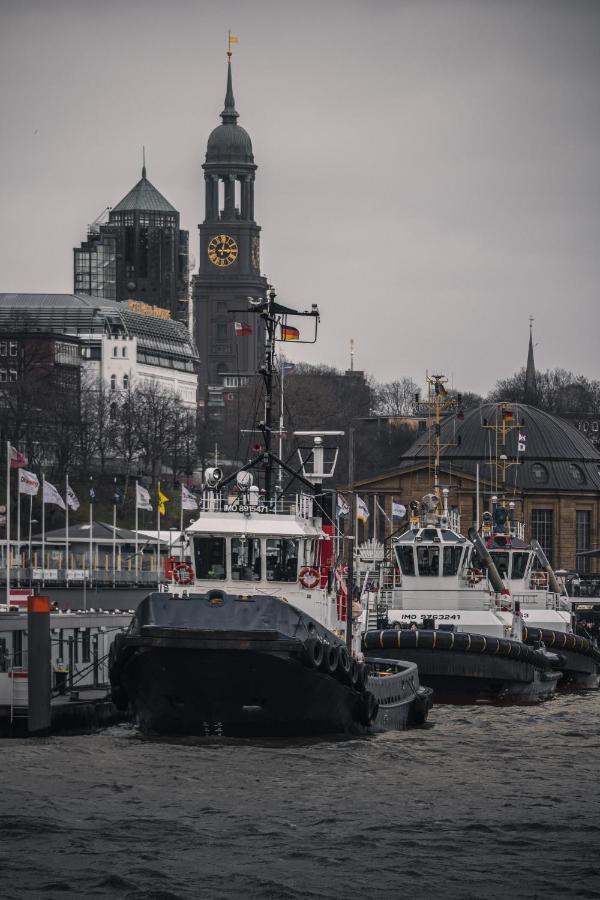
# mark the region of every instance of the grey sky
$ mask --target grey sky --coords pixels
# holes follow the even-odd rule
[[[528,315],[534,314],[538,368],[561,366],[599,378],[598,351],[600,260],[600,3],[582,0],[530,0],[382,2],[300,2],[172,0],[2,0],[0,7],[1,143],[0,291],[72,291],[72,249],[104,207],[115,205],[139,177],[142,143],[147,149],[149,179],[180,210],[197,258],[197,225],[203,214],[202,165],[208,133],[217,124],[225,89],[225,38],[228,27],[240,38],[234,56],[234,90],[241,123],[252,136],[257,164],[256,216],[262,227],[262,266],[284,301],[301,306],[318,300],[324,318],[317,348],[293,347],[289,356],[346,367],[350,336],[356,339],[356,364],[382,380],[408,374],[421,381],[426,368],[447,371],[459,388],[483,391],[525,363]]]

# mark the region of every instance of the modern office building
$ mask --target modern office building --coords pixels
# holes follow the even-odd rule
[[[132,299],[168,310],[173,318],[187,323],[188,317],[188,232],[181,230],[179,213],[149,181],[144,163],[141,178],[123,199],[108,212],[108,220],[103,223],[96,222],[89,226],[87,238],[74,252],[74,294],[89,294],[110,300],[125,301]]]

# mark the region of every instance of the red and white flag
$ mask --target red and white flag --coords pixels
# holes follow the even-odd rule
[[[24,494],[32,496],[36,496],[39,490],[40,482],[36,475],[24,469],[20,469],[18,477],[18,489],[20,494]]]
[[[21,468],[27,464],[27,460],[24,454],[15,447],[11,445],[10,450],[10,469],[16,469]]]
[[[248,323],[234,322],[235,336],[237,337],[250,336],[252,333],[252,328]]]

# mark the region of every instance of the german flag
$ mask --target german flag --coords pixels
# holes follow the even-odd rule
[[[300,336],[300,333],[298,329],[294,327],[285,325],[281,325],[281,341],[292,341],[299,340]]]

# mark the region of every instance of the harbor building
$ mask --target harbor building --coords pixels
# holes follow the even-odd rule
[[[74,251],[74,294],[87,294],[121,302],[133,299],[170,311],[172,318],[188,322],[188,232],[180,229],[180,214],[148,179],[144,161],[141,179],[114,208],[107,208],[108,218],[103,223],[104,213],[89,226],[87,237]]]
[[[524,521],[527,536],[538,540],[554,567],[590,574],[599,572],[598,559],[583,555],[600,546],[600,453],[583,434],[570,422],[529,405],[485,403],[457,415],[448,415],[441,422],[440,486],[449,488],[449,505],[460,512],[463,533],[476,522],[477,516],[477,477],[479,473],[479,515],[492,508],[495,496],[514,503],[517,521]],[[394,468],[354,484],[358,494],[369,498],[372,514],[369,520],[369,532],[381,538],[392,531],[392,501],[407,507],[412,499],[418,500],[432,489],[431,442],[427,431],[419,436]],[[506,431],[505,446],[500,445],[496,428],[503,418],[510,417],[510,429]],[[376,502],[385,511],[387,518],[376,507]],[[395,521],[394,530],[401,524]]]
[[[24,378],[51,379],[66,391],[77,391],[83,377],[94,380],[101,379],[111,391],[125,390],[137,382],[153,382],[175,392],[189,411],[196,411],[198,356],[195,344],[185,325],[172,319],[166,310],[136,301],[121,303],[96,297],[73,294],[0,294],[0,382],[16,382]]]
[[[200,351],[199,403],[210,402],[217,409],[223,406],[223,391],[238,387],[239,381],[257,370],[264,348],[264,328],[261,320],[253,315],[251,323],[242,312],[248,308],[248,297],[264,297],[268,284],[260,269],[260,227],[256,222],[254,209],[255,165],[251,140],[246,130],[238,124],[232,84],[231,58],[228,59],[225,103],[220,124],[209,135],[204,165],[205,203],[204,221],[199,226],[200,239],[199,272],[192,278],[196,343]],[[245,326],[242,338],[236,338],[235,321]]]

